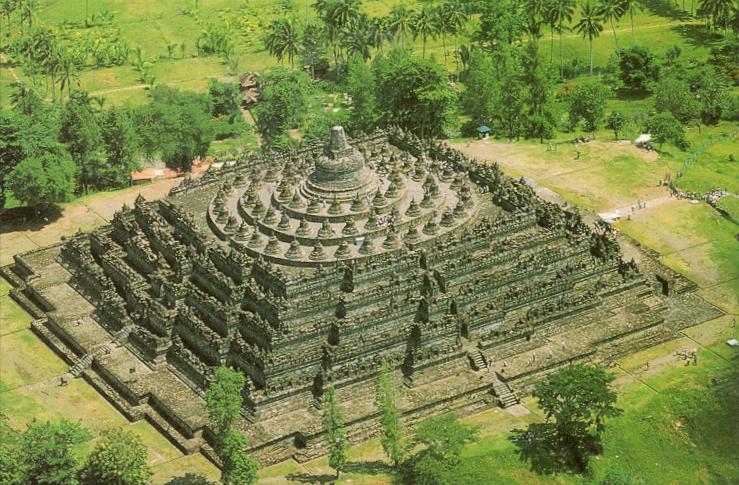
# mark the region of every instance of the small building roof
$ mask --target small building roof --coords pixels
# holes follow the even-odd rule
[[[477,130],[479,133],[489,133],[491,130],[488,126],[484,125],[482,125],[478,127]]]

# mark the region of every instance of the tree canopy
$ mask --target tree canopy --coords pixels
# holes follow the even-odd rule
[[[110,485],[147,485],[152,472],[148,464],[147,450],[139,436],[130,431],[114,428],[104,432],[102,437],[88,457],[80,473],[80,482],[84,485],[94,485],[104,483]]]

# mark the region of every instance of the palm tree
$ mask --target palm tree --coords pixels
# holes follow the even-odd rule
[[[294,19],[279,19],[271,22],[264,40],[265,46],[270,53],[276,57],[280,61],[287,57],[292,68],[294,68],[294,57],[299,54],[301,42],[298,22]]]
[[[23,25],[24,21],[28,23],[29,29],[31,31],[33,24],[33,20],[36,15],[36,10],[38,6],[37,0],[20,0],[18,5],[20,12],[20,20],[21,30],[23,33]]]
[[[41,99],[32,88],[22,83],[16,82],[10,86],[14,89],[10,96],[10,103],[13,109],[26,115],[32,115],[35,108],[41,105]]]
[[[634,46],[636,44],[635,31],[634,19],[634,15],[638,10],[639,5],[637,0],[621,0],[621,5],[624,12],[628,12],[630,17],[631,26],[632,34],[632,40]]]
[[[557,0],[545,0],[545,3],[543,5],[542,16],[542,20],[549,26],[550,30],[550,63],[553,63],[553,56],[554,34],[557,27],[557,20],[554,14],[555,12],[554,5]]]
[[[445,24],[450,28],[449,33],[454,36],[455,46],[455,50],[459,50],[459,33],[468,20],[468,15],[462,6],[455,0],[447,1],[443,6],[443,14],[446,19]],[[457,62],[457,72],[459,69],[458,60],[458,56],[455,56],[455,62]]]
[[[387,41],[392,42],[393,37],[393,33],[390,27],[390,19],[386,17],[377,17],[372,19],[371,24],[370,33],[371,43],[374,48],[378,49],[380,53],[382,53],[384,44]]]
[[[625,14],[624,6],[622,0],[601,0],[601,3],[598,8],[598,13],[602,18],[604,22],[609,22],[611,26],[614,37],[614,41],[617,53],[619,51],[617,38],[615,28],[615,21],[618,21]]]
[[[554,0],[549,5],[549,13],[548,17],[552,25],[556,25],[557,30],[559,34],[560,68],[560,74],[563,78],[563,60],[562,43],[563,32],[565,28],[565,23],[571,22],[575,9],[575,0]]]
[[[413,17],[412,23],[414,38],[415,39],[420,35],[422,39],[422,55],[425,59],[425,53],[427,40],[430,36],[433,40],[438,32],[434,11],[429,7],[425,7]]]
[[[401,39],[404,48],[407,35],[413,31],[412,22],[413,16],[413,12],[407,9],[404,5],[400,4],[393,7],[390,12],[390,27],[396,39]]]
[[[728,29],[729,23],[732,16],[733,3],[732,0],[701,0],[698,14],[705,17],[708,25],[710,20],[710,27],[714,29],[720,28],[725,31]]]
[[[71,97],[71,90],[73,82],[78,88],[80,84],[80,81],[76,66],[73,61],[73,60],[69,54],[63,51],[59,51],[59,64],[58,68],[60,84],[60,94],[63,94],[64,88],[66,87],[68,92],[68,96]]]
[[[596,9],[591,4],[589,0],[581,8],[581,17],[579,21],[575,26],[576,32],[582,35],[583,38],[587,38],[589,41],[590,75],[592,75],[593,67],[593,52],[592,47],[594,38],[598,37],[603,30],[603,26],[601,22],[601,18]]]
[[[347,52],[347,58],[351,58],[356,56],[360,57],[366,62],[371,56],[370,50],[373,44],[372,29],[369,19],[365,18],[358,18],[348,24],[342,32],[342,40]]]
[[[17,6],[17,0],[0,0],[0,14],[6,18],[6,23],[8,26],[8,32],[10,25],[10,17],[12,13],[16,10]]]
[[[525,0],[524,5],[524,9],[526,17],[526,31],[530,36],[532,42],[537,42],[541,36],[541,27],[544,20],[544,16],[545,0]]]

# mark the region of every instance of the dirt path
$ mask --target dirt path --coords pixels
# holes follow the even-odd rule
[[[7,70],[10,72],[11,76],[14,80],[17,83],[21,83],[21,80],[17,74],[14,68],[10,67],[10,65],[8,64]],[[0,61],[2,61],[2,63],[8,63],[10,62],[4,54],[0,54]]]

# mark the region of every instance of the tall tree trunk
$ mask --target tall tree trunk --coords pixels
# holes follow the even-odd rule
[[[550,65],[553,61],[553,43],[554,35],[553,37],[554,31],[554,26],[550,24]]]
[[[590,38],[589,48],[590,66],[590,76],[592,76],[593,72],[593,40],[594,39]]]
[[[616,50],[617,53],[619,51],[617,37],[613,20],[613,18],[611,18],[610,22],[611,24],[614,37],[614,41]]]
[[[563,41],[562,26],[560,26],[559,33],[559,38],[560,36],[559,43],[560,65],[560,74],[562,79],[564,78],[563,73],[563,52],[562,47]]]
[[[630,15],[632,31],[632,41],[634,46],[636,45],[635,30],[633,16],[633,12],[634,11],[630,10]]]

